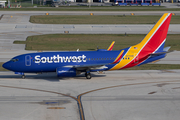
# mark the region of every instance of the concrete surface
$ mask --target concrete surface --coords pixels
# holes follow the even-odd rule
[[[107,120],[112,119],[117,120],[121,119],[122,120],[163,120],[177,120],[180,116],[180,98],[179,94],[180,90],[180,70],[166,70],[162,71],[156,70],[142,70],[130,71],[122,70],[120,71],[114,71],[106,72],[106,74],[101,74],[93,73],[93,76],[91,80],[86,80],[83,74],[78,77],[70,78],[57,78],[55,73],[41,74],[42,75],[27,74],[26,79],[21,79],[20,75],[15,75],[11,72],[0,72],[0,119],[17,120],[45,120],[43,119],[51,120],[55,120],[59,119],[64,120],[78,120],[80,119],[78,107],[77,103],[74,99],[55,93],[62,93],[66,95],[77,97],[80,94],[84,112],[84,116],[86,120]],[[63,108],[61,109],[49,109],[51,108]]]

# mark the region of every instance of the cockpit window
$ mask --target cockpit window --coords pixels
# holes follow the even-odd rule
[[[10,61],[16,62],[20,60],[18,59],[11,59]]]

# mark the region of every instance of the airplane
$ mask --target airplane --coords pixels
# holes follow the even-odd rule
[[[173,13],[164,13],[157,23],[154,26],[140,43],[124,49],[118,50],[112,50],[115,42],[110,45],[108,49],[99,49],[96,51],[81,51],[61,52],[60,51],[54,52],[41,52],[24,54],[17,56],[13,58],[9,61],[3,64],[4,68],[14,72],[22,76],[22,78],[25,78],[25,73],[35,73],[52,72],[56,72],[58,77],[74,77],[84,72],[87,79],[91,79],[91,72],[103,71],[120,70],[136,66],[138,66],[158,60],[165,57],[169,51],[170,47],[163,48],[165,43],[168,30],[172,14]]]

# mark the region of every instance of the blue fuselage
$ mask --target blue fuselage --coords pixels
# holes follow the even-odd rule
[[[26,72],[24,73],[33,72],[55,72],[56,70],[56,68],[66,66],[76,66],[91,65],[89,66],[98,65],[112,63],[116,58],[120,52],[121,51],[80,51],[78,52],[43,52],[26,54],[20,55],[13,58],[9,61],[4,64],[3,67],[12,71],[19,72]],[[111,68],[114,64],[112,65],[108,65],[107,68],[108,66],[107,70]]]

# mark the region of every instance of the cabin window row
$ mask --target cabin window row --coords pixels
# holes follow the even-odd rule
[[[98,60],[114,60],[116,58],[89,58],[85,60],[90,60],[88,61],[92,60],[91,61],[95,60],[93,61]]]

